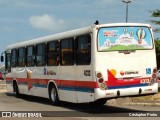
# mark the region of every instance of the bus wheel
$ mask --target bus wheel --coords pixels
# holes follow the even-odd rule
[[[59,100],[57,90],[55,86],[53,85],[51,85],[49,89],[49,94],[50,100],[53,106],[54,105],[58,105],[59,104]]]
[[[13,85],[13,91],[16,97],[19,97],[20,96],[18,86],[16,82],[14,82]]]

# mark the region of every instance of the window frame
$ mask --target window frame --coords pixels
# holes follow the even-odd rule
[[[15,68],[16,67],[18,66],[18,50],[16,49],[12,49],[11,52],[11,67]],[[15,51],[15,56],[13,58],[13,51]],[[13,63],[13,59],[15,59],[14,65]]]
[[[37,44],[35,48],[36,54],[35,53],[36,61],[35,59],[36,63],[35,61],[37,67],[46,66],[46,44],[44,43],[40,43],[38,44]],[[38,47],[39,45],[43,45],[44,47],[43,53],[42,54],[38,54]],[[42,62],[42,64],[38,64],[38,57],[42,57],[42,61],[39,62]]]
[[[89,34],[84,34],[86,35],[81,35],[76,37],[75,43],[76,45],[76,50],[75,52],[76,56],[75,54],[76,61],[76,65],[90,65],[91,63],[91,35]],[[87,51],[87,55],[85,55],[86,53],[84,53],[81,51],[79,51],[79,46],[83,44],[78,44],[81,39],[79,39],[83,37],[85,37],[85,42],[86,40],[85,44],[89,44],[88,45]],[[88,61],[86,62],[84,62],[84,58],[88,57],[86,58],[88,58]],[[79,61],[81,60],[78,58],[82,58],[83,61]],[[81,40],[84,41],[84,39]],[[84,57],[83,54],[84,55],[86,56]],[[81,55],[78,55],[79,54]]]
[[[26,65],[26,51],[25,47],[22,47],[18,48],[17,52],[18,50],[18,67],[25,67]],[[23,50],[22,53],[23,56],[20,56],[20,50]],[[22,64],[21,66],[20,59],[22,59]]]
[[[72,36],[71,38],[67,38],[60,40],[60,65],[63,66],[71,66],[75,64],[75,48],[74,39]],[[70,42],[68,42],[68,46],[67,47],[69,48],[65,48],[64,46],[63,50],[64,48],[65,51],[62,50],[62,47],[63,47],[62,44],[64,41],[71,41],[71,45],[70,47]],[[72,57],[72,61],[68,61],[63,59],[64,58],[68,58],[66,57],[70,58],[67,56],[69,56],[70,53]],[[64,63],[65,61],[70,62],[72,63],[65,63],[67,64]],[[66,55],[67,53],[68,55]],[[68,49],[68,52],[67,50]]]
[[[59,60],[60,56],[60,53],[59,55],[60,49],[60,44],[58,40],[54,40],[56,41],[51,41],[47,43],[47,66],[58,66],[60,62],[60,58]],[[53,61],[57,61],[51,64],[49,61],[50,59],[50,55],[57,55],[55,60],[54,58]],[[50,47],[48,46],[51,44],[55,44],[55,45],[54,49],[56,50],[49,50]]]
[[[6,73],[10,73],[11,71],[12,64],[11,63],[11,53],[7,53],[6,51],[5,56],[5,69]],[[8,54],[10,59],[9,61],[10,65],[9,67],[8,63]]]
[[[35,49],[34,45],[30,45],[30,46],[27,46],[26,49],[26,66],[29,67],[34,67],[35,65]],[[32,55],[28,55],[28,50],[31,46],[32,47]],[[31,63],[30,65],[28,64],[30,61],[28,61],[28,58],[31,58]]]

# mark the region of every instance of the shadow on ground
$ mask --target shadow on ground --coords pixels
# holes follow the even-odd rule
[[[72,103],[66,102],[61,102],[59,106],[57,107],[65,108],[69,110],[67,111],[53,111],[45,112],[47,111],[42,111],[42,115],[46,117],[46,116],[49,117],[107,117],[118,117],[116,116],[124,117],[129,116],[129,113],[136,113],[140,112],[141,113],[146,111],[133,110],[135,109],[133,109],[123,108],[115,106],[111,106],[106,104],[104,105],[95,105],[87,103],[79,104]],[[31,96],[27,95],[21,95],[18,99],[24,100],[26,101],[38,103],[46,105],[51,105],[49,99],[38,97]],[[7,96],[14,97],[14,94],[8,93],[6,93]]]

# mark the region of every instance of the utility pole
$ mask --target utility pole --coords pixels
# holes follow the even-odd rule
[[[122,2],[126,3],[126,24],[128,21],[128,4],[132,2],[132,0],[122,0]]]

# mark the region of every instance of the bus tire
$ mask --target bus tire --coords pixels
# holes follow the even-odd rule
[[[55,86],[56,85],[51,85],[49,88],[49,97],[52,105],[59,105],[59,99],[57,90]]]
[[[20,97],[20,95],[17,83],[15,81],[13,84],[13,91],[16,97]]]

